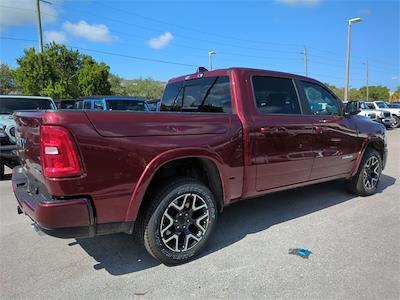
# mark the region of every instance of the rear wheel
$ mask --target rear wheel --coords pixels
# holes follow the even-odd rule
[[[380,155],[376,150],[371,148],[367,148],[365,152],[356,175],[349,181],[348,185],[351,192],[361,196],[368,196],[374,194],[376,191],[379,180],[381,175],[382,169],[382,159]]]
[[[154,257],[164,264],[171,265],[183,263],[188,261],[195,256],[200,253],[208,241],[216,223],[217,217],[217,210],[215,201],[212,193],[204,184],[196,180],[179,178],[165,183],[158,192],[154,195],[143,216],[138,219],[138,226],[139,236],[143,238],[144,244],[148,252]]]

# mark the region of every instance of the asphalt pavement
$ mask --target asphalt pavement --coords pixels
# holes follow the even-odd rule
[[[181,266],[169,267],[160,264],[149,256],[141,246],[129,235],[121,234],[84,239],[59,239],[35,233],[31,228],[29,218],[16,214],[16,202],[13,195],[9,178],[0,182],[0,299],[36,298],[41,299],[100,299],[141,298],[174,299],[224,298],[341,299],[400,299],[400,129],[388,131],[389,141],[389,155],[387,167],[383,173],[377,194],[365,198],[346,193],[341,181],[330,182],[279,193],[238,203],[228,207],[220,217],[217,229],[205,252],[194,261]],[[288,254],[290,248],[304,248],[313,252],[308,259]]]

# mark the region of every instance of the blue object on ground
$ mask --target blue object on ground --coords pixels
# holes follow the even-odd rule
[[[295,248],[293,249],[289,249],[289,254],[297,255],[303,258],[307,258],[308,260],[309,255],[312,254],[312,251],[305,249],[299,248]]]

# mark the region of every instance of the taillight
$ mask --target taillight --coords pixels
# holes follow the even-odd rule
[[[43,125],[40,132],[41,142],[41,146],[42,166],[45,177],[70,177],[82,174],[82,169],[78,154],[72,137],[68,130],[62,127],[57,126]]]

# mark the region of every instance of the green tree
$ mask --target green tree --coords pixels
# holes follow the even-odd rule
[[[378,100],[384,101],[388,101],[390,96],[390,92],[388,88],[384,86],[369,86],[369,101],[380,101]],[[366,88],[365,86],[360,88],[360,91],[364,98],[366,98]]]
[[[127,95],[126,87],[123,85],[122,78],[118,76],[113,74],[109,74],[108,80],[110,85],[111,93],[113,95]]]
[[[356,88],[352,88],[349,90],[348,99],[351,101],[356,101],[360,100],[365,99],[365,98],[361,92],[357,89]]]
[[[164,89],[164,85],[161,83],[151,78],[139,78],[139,79],[132,81],[134,82],[129,82],[126,86],[126,90],[128,95],[139,97],[142,97],[149,100],[150,99],[154,99],[161,98]]]
[[[36,53],[33,48],[25,50],[23,56],[17,59],[18,67],[15,71],[15,78],[18,86],[23,94],[49,96],[56,98],[77,98],[84,95],[103,94],[110,94],[110,86],[108,82],[109,68],[105,63],[99,64],[89,56],[81,54],[77,51],[68,50],[65,46],[52,43],[45,46],[45,50],[41,53]]]
[[[327,83],[324,84],[331,89],[342,101],[344,98],[344,88],[339,88],[333,85],[331,85]]]
[[[91,56],[86,56],[86,55],[82,57],[82,66],[78,74],[78,79],[80,91],[81,95],[85,96],[96,95],[107,95],[111,93],[110,86],[108,79],[109,73],[109,66],[103,63],[98,64]]]
[[[400,101],[400,86],[398,86],[395,92],[391,95],[390,100],[393,101]]]
[[[11,92],[15,91],[16,87],[15,81],[14,78],[14,71],[6,64],[0,64],[0,94],[8,94]]]

